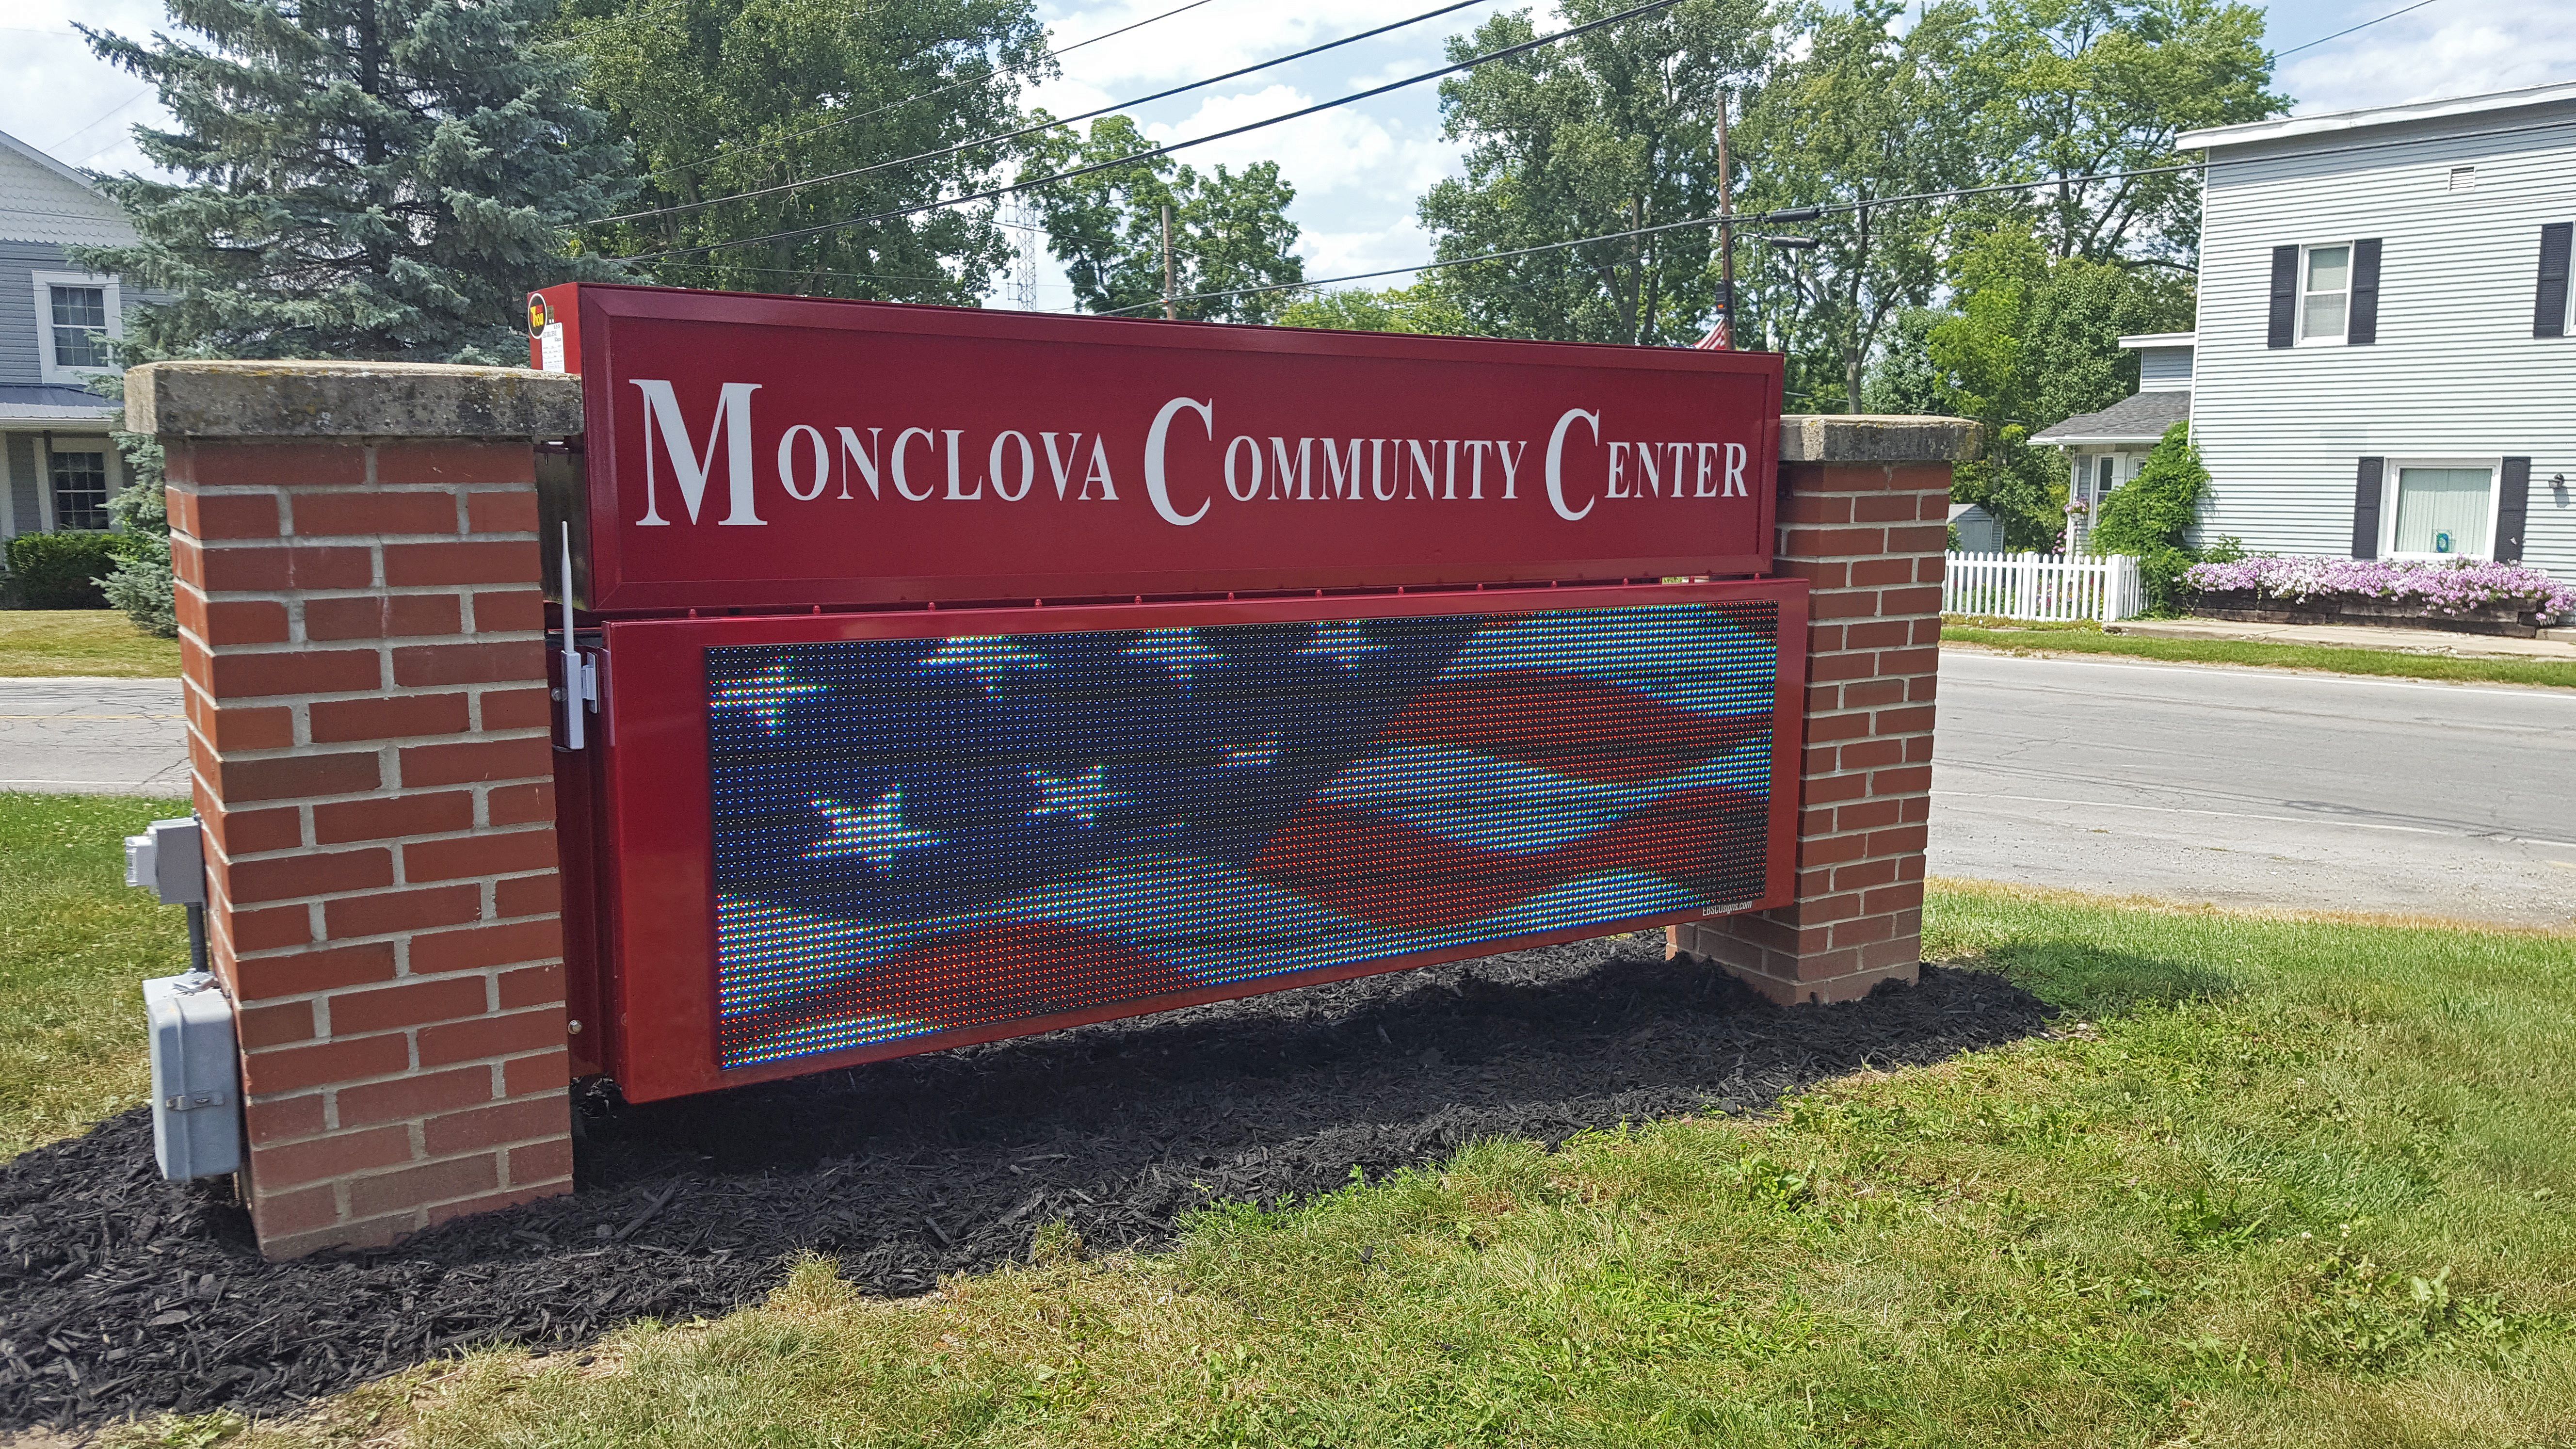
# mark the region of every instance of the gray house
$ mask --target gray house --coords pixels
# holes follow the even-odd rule
[[[2194,334],[2136,334],[2120,338],[2118,346],[2141,354],[2141,378],[2138,392],[2102,411],[2071,417],[2030,437],[2031,443],[2061,447],[2069,458],[2068,548],[2080,551],[2095,509],[2107,494],[2136,477],[2153,447],[2175,423],[2190,421],[2194,370]]]
[[[89,380],[112,369],[110,342],[123,336],[125,296],[117,278],[80,271],[64,255],[68,245],[125,243],[134,237],[120,210],[80,172],[0,132],[0,538],[27,532],[108,528],[107,500],[124,483],[122,462],[107,433],[112,406],[88,388]]]
[[[2203,536],[2234,535],[2255,552],[2388,559],[2486,559],[2521,562],[2576,581],[2576,311],[2571,313],[2571,236],[2576,236],[2576,84],[2564,84],[2224,127],[2179,136],[2177,146],[2208,151],[2191,428],[2213,483],[2199,523]]]

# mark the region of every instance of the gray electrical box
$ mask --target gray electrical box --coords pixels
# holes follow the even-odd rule
[[[243,1132],[233,1006],[212,974],[195,972],[143,982],[148,1029],[156,1159],[165,1178],[175,1181],[228,1174],[241,1167]]]
[[[144,834],[126,837],[127,886],[149,889],[163,905],[203,905],[206,901],[204,859],[199,822],[193,818],[152,821]]]

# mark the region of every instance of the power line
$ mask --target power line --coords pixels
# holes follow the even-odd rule
[[[1669,7],[1680,0],[1650,0],[1645,4],[1603,18],[1430,71],[1247,124],[1018,183],[853,218],[758,236],[612,258],[617,261],[638,262],[702,255],[732,248],[792,240],[1010,195],[1065,180],[1133,164],[1315,114],[1519,54]]]
[[[102,124],[155,92],[156,87],[148,82],[129,97],[82,127],[67,134],[44,149],[50,154],[56,152],[70,141]]]
[[[1760,213],[1731,213],[1723,219],[1739,226],[1777,225],[1811,221],[1870,208],[2104,181],[2110,181],[2370,151],[2421,144],[2425,137],[2302,150],[2294,154],[2214,159],[2121,171],[1986,185],[1773,210]],[[1342,276],[1188,294],[1171,298],[1174,303],[1215,300],[1285,291],[1297,291],[1527,256],[1597,243],[1630,239],[1680,229],[1715,226],[1722,218],[1712,215],[1538,245]],[[2576,128],[2576,118],[2429,138],[2452,142]],[[1165,304],[1160,298],[1089,315],[1117,316]]]
[[[1146,95],[1105,105],[1087,112],[1043,122],[914,155],[727,195],[600,218],[594,224],[608,224],[690,213],[729,202],[756,199],[859,177],[888,169],[951,156],[1144,105],[1310,57],[1479,4],[1488,0],[1452,0],[1433,10],[1299,51]]]
[[[2327,36],[2273,53],[2268,58],[2276,61],[2281,57],[2336,40],[2435,3],[2435,0],[2416,0],[2416,3]]]
[[[1047,52],[1019,65],[995,68],[977,76],[966,77],[879,106],[859,115],[841,118],[797,132],[727,150],[690,162],[676,163],[646,173],[656,177],[692,170],[741,154],[754,153],[837,128],[857,124],[896,109],[961,88],[987,83],[1003,75],[1033,70],[1037,64],[1203,6],[1213,0],[1191,0],[1179,6]]]

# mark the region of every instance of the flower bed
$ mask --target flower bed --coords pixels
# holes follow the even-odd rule
[[[2330,558],[2265,556],[2220,563],[2197,563],[2183,572],[2183,583],[2198,596],[2196,608],[2219,614],[2285,614],[2302,623],[2314,618],[2385,624],[2413,622],[2491,632],[2521,632],[2576,615],[2576,589],[2544,572],[2522,565],[2469,560],[2408,562]]]

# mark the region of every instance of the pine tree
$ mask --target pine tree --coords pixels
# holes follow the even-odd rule
[[[134,245],[83,250],[79,261],[167,299],[148,303],[128,325],[125,361],[178,356],[516,362],[524,293],[534,287],[606,272],[595,260],[567,254],[568,226],[611,209],[628,188],[625,148],[576,96],[576,60],[544,32],[556,0],[167,0],[174,28],[204,41],[158,35],[148,44],[82,26],[97,55],[155,84],[177,128],[135,130],[144,155],[182,181],[127,175],[104,182],[140,234]]]
[[[81,26],[95,53],[156,85],[177,129],[135,128],[144,155],[181,181],[127,175],[103,180],[139,235],[134,245],[73,249],[75,264],[118,275],[145,294],[119,349],[126,364],[172,357],[313,358],[514,363],[523,359],[524,292],[562,280],[609,275],[609,268],[569,250],[569,226],[609,210],[630,190],[625,147],[576,96],[577,60],[543,33],[556,0],[167,0],[175,28],[205,43],[156,36],[150,44]],[[152,633],[176,633],[159,446],[149,437],[118,433],[131,480],[110,508],[131,543],[103,585],[111,602]]]

